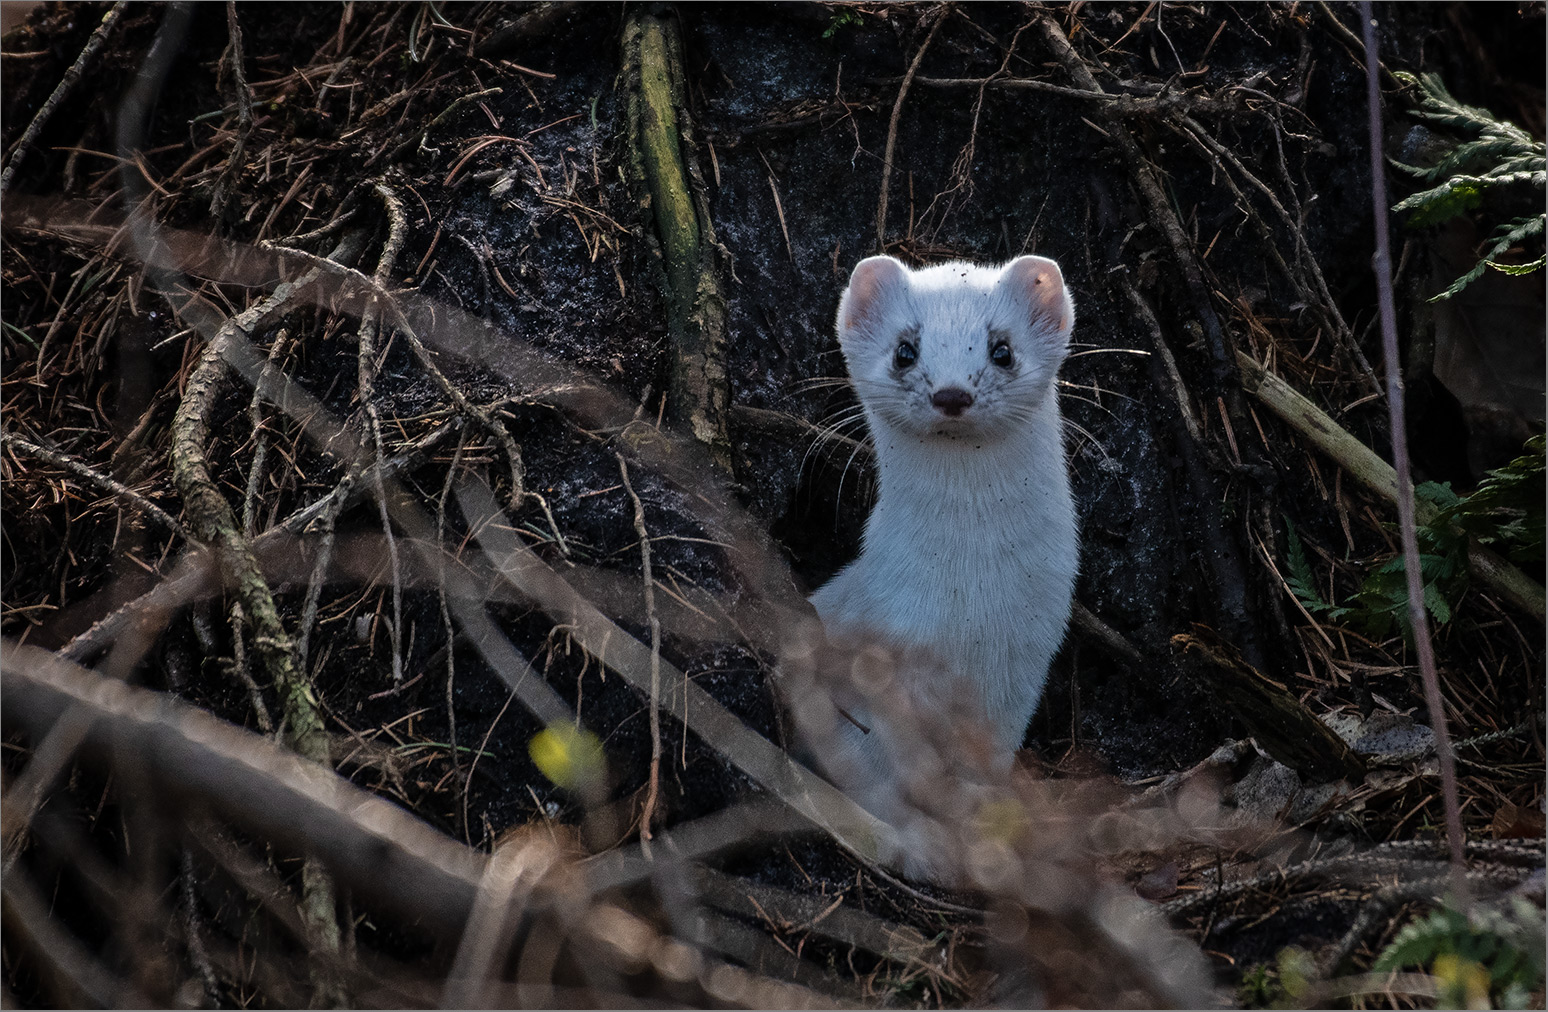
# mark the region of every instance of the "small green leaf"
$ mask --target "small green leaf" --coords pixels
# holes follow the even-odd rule
[[[1461,498],[1451,488],[1449,482],[1443,483],[1428,481],[1416,485],[1414,490],[1417,497],[1439,508],[1445,508],[1453,506],[1459,502]]]
[[[1510,276],[1522,276],[1532,274],[1548,265],[1548,256],[1544,256],[1526,264],[1515,265],[1498,263],[1491,260],[1484,261],[1489,268]]]
[[[1450,621],[1452,614],[1451,608],[1437,586],[1432,583],[1426,583],[1423,589],[1423,596],[1426,607],[1439,625]]]

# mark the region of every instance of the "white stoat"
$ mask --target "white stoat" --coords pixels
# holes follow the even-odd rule
[[[1075,321],[1073,304],[1055,261],[1024,255],[999,268],[955,262],[913,271],[891,257],[872,257],[857,264],[839,307],[839,341],[873,438],[879,473],[879,497],[866,525],[862,554],[811,597],[830,639],[878,643],[916,660],[899,664],[888,686],[926,708],[948,702],[991,730],[992,765],[1007,770],[1042,694],[1048,667],[1065,634],[1078,562],[1078,530],[1070,493],[1055,380]],[[816,745],[831,773],[874,807],[889,807],[873,787],[908,760],[919,722],[891,722],[874,702],[844,705],[848,719],[837,719]]]

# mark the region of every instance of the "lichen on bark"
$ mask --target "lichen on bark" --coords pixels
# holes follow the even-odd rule
[[[683,100],[681,47],[676,22],[636,11],[626,21],[622,37],[624,86],[627,91],[629,164],[633,183],[645,213],[653,246],[662,259],[659,279],[666,302],[672,345],[667,414],[709,449],[714,461],[729,473],[732,467],[727,422],[730,398],[726,364],[726,304],[716,256],[725,252],[715,239],[703,178],[694,159],[692,120]]]

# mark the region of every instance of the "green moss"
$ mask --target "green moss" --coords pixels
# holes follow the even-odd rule
[[[668,44],[661,21],[645,17],[640,24],[640,81],[641,109],[639,142],[655,223],[665,257],[668,277],[679,311],[693,305],[698,276],[699,228],[681,155],[676,92],[670,68]]]

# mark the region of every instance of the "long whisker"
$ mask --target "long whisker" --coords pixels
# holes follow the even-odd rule
[[[863,417],[863,406],[858,404],[845,404],[818,421],[818,426],[826,426],[850,421],[854,419]]]
[[[1102,354],[1128,354],[1147,357],[1152,354],[1150,351],[1138,349],[1120,348],[1109,348],[1092,346],[1085,350],[1073,352],[1066,355],[1067,359],[1089,355]]]
[[[856,457],[864,450],[869,449],[866,442],[858,442],[850,455],[840,476],[839,488],[836,495],[834,528],[837,532],[839,518],[838,505],[842,502],[843,488],[850,469],[854,464]]]
[[[819,389],[843,388],[850,385],[850,380],[846,377],[814,377],[789,383],[787,393],[792,394],[804,393]]]
[[[1091,405],[1097,409],[1112,417],[1117,417],[1112,410],[1094,399],[1073,394],[1065,393],[1063,396],[1071,400],[1082,402]]]
[[[1079,384],[1064,380],[1059,380],[1057,384],[1065,389],[1064,396],[1073,396],[1067,392],[1073,390],[1089,390],[1096,394],[1108,396],[1126,400],[1136,404],[1141,403],[1138,399],[1131,396],[1109,388],[1102,387],[1096,384]]]
[[[1113,460],[1112,456],[1101,442],[1083,426],[1069,418],[1063,418],[1063,424],[1082,436],[1099,450],[1106,460]]]
[[[845,429],[853,429],[858,425],[863,426],[863,409],[855,408],[838,417],[819,424],[817,433],[807,448],[802,461],[801,468],[803,472],[815,452],[829,444],[842,446],[848,443],[862,442],[845,434]]]

